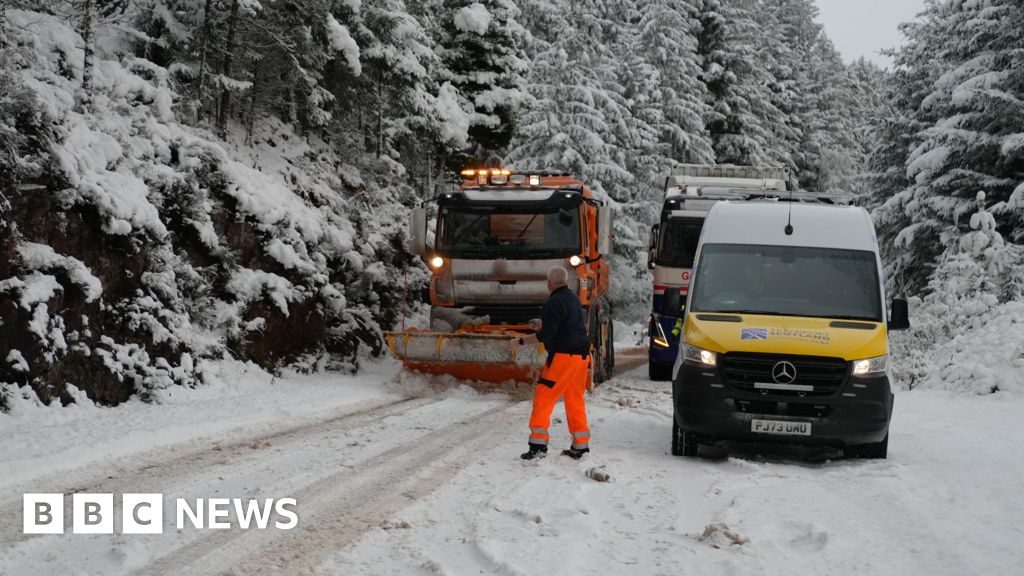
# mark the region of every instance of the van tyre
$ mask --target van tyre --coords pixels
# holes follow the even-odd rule
[[[681,429],[678,425],[673,416],[671,454],[675,456],[696,457],[698,452],[699,445],[695,434]]]
[[[877,443],[860,445],[845,449],[845,454],[849,457],[867,459],[886,459],[889,435],[887,433],[885,437],[881,442]]]
[[[673,366],[670,364],[663,364],[649,361],[649,379],[653,381],[667,381],[671,380]]]

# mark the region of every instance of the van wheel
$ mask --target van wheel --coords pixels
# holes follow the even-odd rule
[[[673,416],[672,433],[672,441],[671,454],[675,456],[696,457],[698,452],[698,443],[694,433],[680,429]]]
[[[869,459],[886,459],[889,435],[887,433],[884,439],[879,443],[860,445],[848,448],[844,452],[847,457]]]
[[[653,381],[667,381],[671,380],[672,370],[673,366],[670,364],[665,364],[649,361],[649,379]]]

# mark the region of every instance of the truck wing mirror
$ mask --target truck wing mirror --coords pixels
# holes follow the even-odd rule
[[[907,300],[903,299],[892,299],[890,317],[888,324],[888,331],[895,331],[906,330],[910,328],[909,313],[909,308]]]
[[[682,304],[681,290],[676,287],[671,288],[666,288],[663,295],[661,306],[661,316],[674,317],[678,318],[681,314]]]
[[[657,243],[660,232],[660,224],[655,224],[652,228],[649,236],[648,247],[648,254],[647,265],[649,269],[653,269],[656,267],[655,262],[655,255],[657,251]]]
[[[422,207],[417,207],[412,210],[410,225],[410,250],[413,255],[424,257],[426,254],[426,210]]]
[[[600,208],[598,216],[598,250],[601,255],[607,258],[611,256],[612,244],[611,234],[612,230],[612,209],[606,205]]]

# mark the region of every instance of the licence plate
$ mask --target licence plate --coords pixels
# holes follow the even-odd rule
[[[755,419],[751,421],[751,432],[765,434],[811,436],[811,423],[807,422],[776,421],[772,420],[763,420]]]

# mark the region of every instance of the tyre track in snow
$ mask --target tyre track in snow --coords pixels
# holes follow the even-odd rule
[[[102,468],[78,468],[33,479],[32,492],[77,493],[114,493],[119,515],[121,493],[165,493],[164,529],[173,536],[146,545],[155,561],[137,572],[141,574],[222,573],[313,573],[316,559],[340,549],[418,498],[429,493],[496,444],[514,424],[509,418],[510,408],[517,405],[506,400],[498,408],[460,407],[482,413],[438,416],[410,424],[406,435],[421,436],[396,446],[386,440],[367,455],[365,447],[354,448],[355,456],[339,463],[335,457],[332,471],[316,470],[267,489],[268,470],[304,466],[303,457],[329,437],[375,435],[380,428],[373,425],[389,418],[400,420],[420,409],[429,411],[446,398],[415,395],[385,401],[373,400],[347,406],[341,412],[318,421],[256,433],[226,431],[224,440],[200,438],[101,463]],[[185,495],[251,497],[253,483],[263,495],[291,496],[299,500],[300,526],[290,533],[277,530],[184,531],[175,536],[173,498]],[[21,498],[0,504],[0,517],[11,520],[0,525],[0,563],[29,554],[42,544],[26,542],[40,537],[20,534]],[[616,377],[646,362],[646,355],[624,353],[615,371]],[[56,552],[70,543],[70,507],[65,516],[65,536],[54,542]],[[129,561],[122,569],[136,569],[139,563]],[[245,571],[235,568],[244,560]],[[515,423],[525,418],[526,407]],[[288,454],[293,446],[300,455]],[[301,539],[290,535],[302,532]]]
[[[345,432],[389,417],[398,416],[437,401],[429,397],[406,397],[384,402],[368,402],[321,421],[277,430],[272,432],[231,439],[222,443],[205,439],[192,441],[124,459],[113,467],[79,477],[73,482],[68,482],[68,476],[74,477],[74,472],[64,472],[57,476],[36,480],[33,484],[33,492],[72,493],[151,493],[164,492],[169,486],[183,487],[174,480],[194,476],[197,472],[254,454],[253,446],[282,445],[315,435]],[[22,503],[20,499],[9,501],[0,507],[0,517],[20,520],[0,524],[0,548],[6,548],[33,537],[20,533]],[[70,514],[65,514],[65,533],[69,532],[71,524]]]
[[[300,526],[290,531],[273,530],[227,531],[214,533],[168,555],[137,572],[144,575],[202,574],[312,574],[326,557],[353,542],[369,529],[376,527],[402,509],[447,482],[468,464],[498,443],[524,417],[515,410],[523,404],[504,404],[446,426],[382,453],[359,466],[357,474],[348,469],[326,477],[294,494],[299,504]]]

